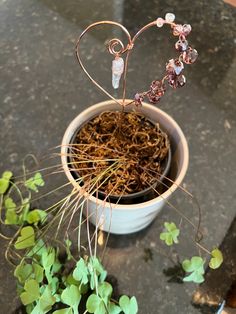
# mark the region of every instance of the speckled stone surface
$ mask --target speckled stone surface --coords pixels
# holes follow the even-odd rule
[[[186,66],[187,85],[182,89],[177,91],[169,90],[160,103],[160,107],[175,118],[185,133],[188,140],[190,151],[190,161],[189,170],[184,183],[188,190],[197,196],[202,208],[202,224],[206,237],[205,244],[210,248],[221,243],[235,215],[236,201],[235,179],[236,131],[236,61],[235,56],[236,34],[236,9],[218,0],[198,1],[142,1],[92,0],[88,1],[72,0],[63,1],[51,0],[0,0],[0,75],[1,79],[0,94],[0,139],[1,147],[0,170],[11,169],[16,172],[20,171],[22,159],[28,152],[40,156],[47,154],[50,148],[60,144],[64,131],[71,120],[87,106],[106,99],[105,95],[92,86],[79,67],[74,56],[74,46],[77,38],[86,25],[98,20],[107,19],[122,22],[133,34],[141,26],[168,12],[174,12],[178,21],[192,24],[193,31],[188,40],[199,52],[199,61],[192,66]],[[109,272],[118,278],[119,292],[137,296],[140,314],[173,314],[178,313],[189,314],[200,313],[191,304],[191,296],[196,286],[168,283],[162,269],[172,265],[162,252],[163,248],[158,239],[164,221],[180,219],[167,207],[149,228],[137,234],[128,236],[111,236],[104,262]],[[167,29],[153,29],[148,31],[138,43],[130,61],[128,91],[128,97],[132,97],[137,90],[145,90],[149,83],[155,78],[161,77],[167,60],[175,54],[173,46],[176,41]],[[107,29],[103,31],[95,31],[84,40],[84,58],[88,67],[105,87],[111,90],[110,76],[111,58],[105,53],[104,42],[116,33]],[[17,307],[15,283],[11,269],[4,260],[4,241],[0,239],[0,313],[13,313]],[[197,214],[187,197],[182,192],[177,192],[173,201],[187,214],[196,221]],[[185,238],[184,234],[194,235],[190,227],[184,226],[182,240],[179,249],[182,257],[189,257],[195,253],[190,237]],[[146,262],[143,255],[146,249],[151,249],[154,258]]]

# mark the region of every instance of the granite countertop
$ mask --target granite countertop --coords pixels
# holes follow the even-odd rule
[[[37,156],[42,156],[48,153],[50,148],[60,144],[64,132],[68,124],[77,114],[90,105],[108,98],[94,87],[82,72],[74,56],[74,48],[76,40],[84,28],[92,22],[105,19],[121,22],[134,34],[141,26],[168,12],[174,12],[179,22],[192,24],[193,31],[188,40],[199,51],[199,60],[194,65],[186,67],[187,85],[178,91],[169,90],[158,105],[175,118],[187,137],[190,151],[190,165],[184,184],[186,188],[197,196],[202,208],[202,225],[206,238],[205,242],[208,247],[220,244],[235,216],[236,200],[235,184],[236,126],[236,60],[235,56],[236,34],[236,9],[220,0],[196,1],[160,1],[122,0],[104,1],[92,0],[88,1],[74,0],[61,1],[53,0],[0,0],[0,74],[1,78],[0,95],[0,136],[1,145],[0,172],[10,169],[17,173],[21,171],[22,160],[26,154],[33,153]],[[162,270],[170,266],[169,260],[161,253],[162,248],[158,240],[163,221],[172,218],[172,212],[166,207],[150,227],[139,233],[127,236],[112,236],[108,245],[105,264],[109,272],[118,279],[119,292],[137,296],[141,314],[174,313],[194,314],[201,311],[191,305],[191,296],[195,289],[195,285],[169,283]],[[128,97],[132,97],[137,90],[144,90],[153,79],[162,75],[167,60],[173,56],[175,39],[167,29],[159,30],[153,29],[144,34],[138,44],[130,62],[128,88]],[[110,74],[111,58],[104,58],[104,42],[115,35],[115,30],[93,31],[84,41],[83,57],[87,66],[107,89],[111,90]],[[15,283],[11,268],[4,259],[4,242],[1,238],[0,273],[0,305],[3,313],[13,313],[17,307]],[[189,200],[181,192],[177,192],[173,201],[187,214],[192,209]],[[180,246],[185,258],[193,252],[187,241]],[[194,211],[190,214],[195,220],[198,213]],[[151,259],[144,258],[147,252],[151,253]],[[186,227],[185,232],[192,232]]]

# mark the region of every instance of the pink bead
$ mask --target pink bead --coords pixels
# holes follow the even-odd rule
[[[156,23],[157,27],[159,27],[159,28],[163,26],[164,22],[165,21],[161,18],[157,18]]]
[[[173,34],[174,36],[178,36],[182,34],[183,30],[183,26],[180,24],[176,24],[173,29]]]
[[[187,64],[191,64],[195,62],[198,56],[198,54],[197,50],[190,47],[189,46],[187,50],[183,52],[183,61]]]
[[[190,24],[185,24],[184,23],[183,28],[182,34],[186,36],[191,32],[192,28]]]
[[[187,50],[188,46],[188,41],[186,40],[178,40],[175,45],[176,50],[182,52],[186,50]]]

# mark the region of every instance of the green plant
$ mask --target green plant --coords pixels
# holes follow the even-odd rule
[[[82,313],[81,308],[84,313],[107,314],[116,314],[120,313],[129,314],[136,314],[138,310],[137,302],[135,297],[121,296],[119,301],[113,300],[112,295],[113,288],[110,283],[106,282],[107,273],[99,260],[96,256],[82,256],[77,262],[71,251],[71,246],[72,242],[67,237],[63,243],[58,241],[52,245],[45,242],[48,238],[42,230],[50,223],[47,211],[31,208],[31,192],[37,193],[39,187],[43,187],[45,183],[40,172],[36,172],[33,176],[27,179],[25,175],[23,180],[16,183],[13,179],[13,174],[9,171],[5,171],[0,180],[0,197],[1,220],[2,224],[14,226],[18,228],[13,237],[2,236],[10,241],[6,253],[7,260],[11,262],[15,260],[15,254],[19,263],[15,266],[14,275],[17,279],[17,292],[22,303],[25,306],[27,313],[38,314],[50,313],[59,314],[71,314]],[[11,196],[15,192],[14,197],[18,197],[19,203],[18,207]],[[26,198],[22,197],[24,193],[28,196]],[[3,214],[6,219],[1,219]],[[65,251],[64,258],[61,257]]]

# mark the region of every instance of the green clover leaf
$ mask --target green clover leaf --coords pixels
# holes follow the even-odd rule
[[[180,230],[176,227],[175,223],[171,222],[172,223],[165,222],[164,224],[165,228],[165,232],[162,232],[160,235],[160,239],[164,241],[165,241],[166,245],[170,246],[174,243],[178,243],[178,237],[180,233]]]
[[[8,171],[5,171],[2,175],[2,177],[0,179],[0,194],[4,194],[7,190],[9,186],[10,182],[10,179],[12,176],[13,175],[12,172]]]
[[[77,262],[76,267],[73,272],[73,278],[76,280],[81,282],[81,284],[87,284],[89,280],[88,277],[89,274],[88,271],[86,264],[83,258],[79,258],[81,259]]]
[[[15,268],[14,275],[18,280],[21,284],[25,284],[26,280],[29,279],[33,272],[33,268],[31,264],[27,264],[22,260],[20,264]]]
[[[74,314],[78,314],[78,306],[80,302],[81,298],[81,295],[78,287],[74,285],[72,285],[63,290],[63,291],[61,295],[61,301],[65,304],[70,306],[73,310]]]
[[[44,252],[47,252],[47,249],[45,244],[42,239],[39,239],[36,243],[30,250],[27,254],[28,257],[32,257],[36,255],[37,256],[42,256]]]
[[[34,176],[26,180],[25,183],[24,183],[27,188],[35,192],[38,192],[38,187],[44,186],[45,183],[42,177],[41,173],[37,172]]]
[[[37,300],[40,296],[39,285],[37,281],[33,279],[30,279],[25,283],[24,288],[25,291],[21,293],[20,297],[23,304],[26,305],[31,303]]]
[[[204,277],[203,277],[205,270],[204,272],[204,267],[203,267],[205,262],[204,261],[201,257],[197,256],[195,256],[190,259],[192,260],[184,260],[182,264],[182,266],[185,272],[187,272],[192,273],[184,278],[183,281],[188,282],[202,283],[204,281]]]
[[[20,236],[18,237],[16,242],[14,246],[15,246],[16,249],[23,249],[34,246],[35,244],[35,236],[34,229],[30,226],[26,226],[21,229]]]
[[[2,178],[3,178],[7,180],[10,180],[13,175],[14,174],[10,171],[5,171],[4,173],[3,171]]]
[[[112,302],[110,302],[108,308],[108,310],[109,314],[119,314],[121,312],[121,308],[117,305]]]
[[[210,258],[209,266],[210,268],[215,269],[219,268],[223,262],[223,257],[222,253],[219,249],[215,248],[217,249],[212,250],[211,254],[212,256],[211,260]]]
[[[110,299],[112,293],[112,289],[113,290],[111,285],[107,282],[104,282],[100,284],[98,288],[98,293],[102,300],[104,301],[105,305],[109,304],[108,303],[108,299]]]
[[[37,224],[39,221],[44,222],[45,222],[47,215],[47,213],[43,210],[37,209],[35,209],[29,212],[28,213],[26,217],[26,221],[30,224]]]
[[[39,283],[41,283],[43,281],[44,275],[44,271],[43,266],[42,268],[39,264],[33,263],[32,268],[33,266],[33,271],[35,280]]]
[[[120,297],[119,302],[120,307],[125,314],[136,314],[138,311],[138,306],[136,298],[134,296],[130,298],[128,296],[124,295]]]
[[[4,202],[4,203],[6,210],[6,215],[5,224],[12,225],[18,224],[18,215],[16,213],[16,205],[11,197],[7,197]]]
[[[89,313],[100,314],[105,314],[107,313],[103,300],[98,296],[94,294],[91,294],[87,300],[86,304],[86,308]]]
[[[39,299],[36,305],[31,313],[32,314],[44,314],[49,312],[54,304],[55,304],[56,300],[56,299],[52,294],[52,290],[51,292],[50,286],[47,285]]]

